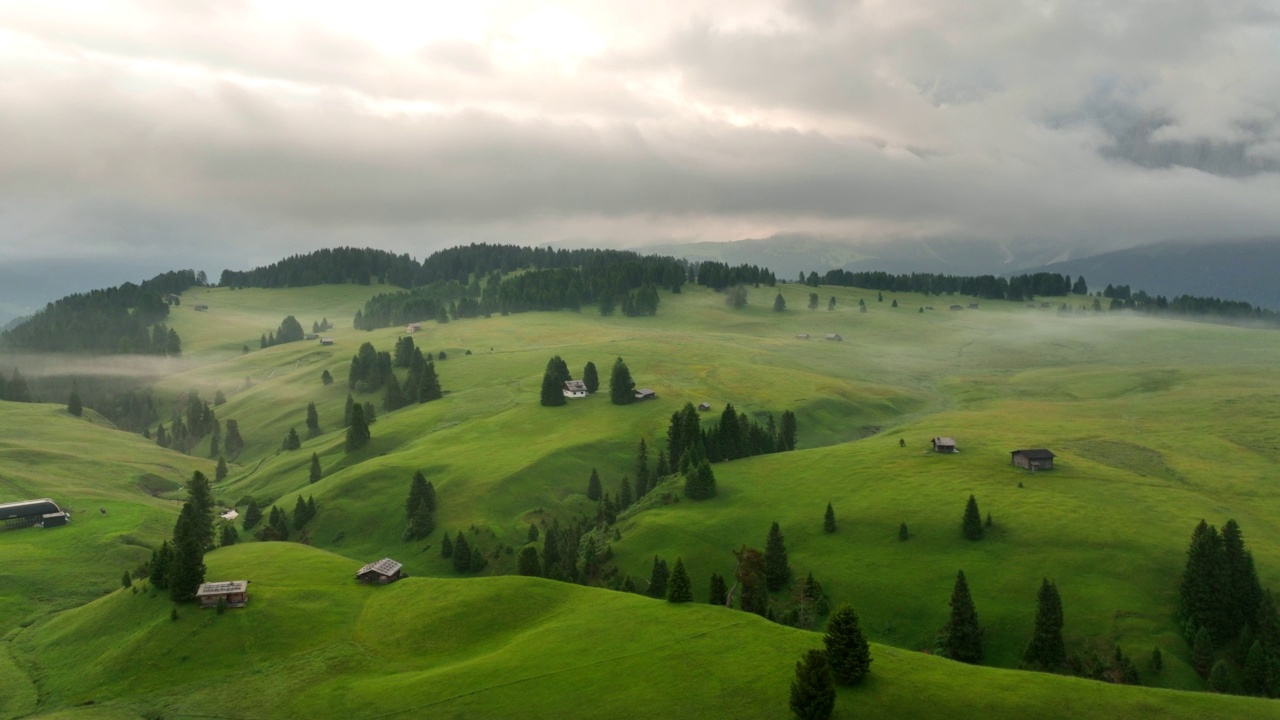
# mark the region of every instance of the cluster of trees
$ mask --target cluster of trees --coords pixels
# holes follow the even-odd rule
[[[752,420],[744,413],[738,413],[731,404],[726,404],[717,425],[704,429],[701,425],[699,413],[691,403],[687,403],[683,408],[672,415],[667,432],[667,458],[675,469],[686,473],[704,460],[712,463],[795,449],[797,429],[795,414],[784,410],[780,424],[775,426],[772,414],[768,415],[764,426]]]
[[[458,574],[477,573],[487,567],[487,560],[478,546],[472,547],[460,530],[454,540],[450,540],[447,531],[442,539],[441,554],[443,558],[451,559],[455,570]]]
[[[431,534],[435,527],[434,514],[436,510],[436,495],[433,483],[427,480],[421,471],[416,471],[412,479],[410,488],[406,502],[406,529],[403,536],[406,541],[425,538]]]
[[[222,426],[209,402],[202,399],[197,390],[189,390],[182,410],[173,413],[168,431],[163,423],[157,425],[154,439],[159,446],[176,450],[188,454],[206,435],[210,436],[210,457],[218,456],[223,446],[234,459],[243,448],[243,440],[234,421],[228,421],[225,442],[222,433]],[[150,431],[144,428],[143,437],[150,437]]]
[[[1235,690],[1231,677],[1239,672],[1240,690],[1247,694],[1280,697],[1280,616],[1272,594],[1261,587],[1251,553],[1247,550],[1240,526],[1233,519],[1226,522],[1221,531],[1202,520],[1193,530],[1179,593],[1179,616],[1183,624],[1183,635],[1192,646],[1193,664],[1201,675],[1209,678],[1211,686],[1221,691]],[[1228,657],[1214,664],[1215,651],[1226,650]]]
[[[416,347],[411,337],[405,335],[396,342],[394,364],[391,353],[377,351],[370,342],[363,343],[352,360],[348,376],[348,387],[359,392],[374,392],[385,389],[383,408],[387,411],[393,411],[407,405],[440,399],[443,395],[434,363]],[[407,367],[409,371],[404,384],[400,383],[393,370],[393,364],[398,367]],[[373,420],[366,411],[364,419],[367,423]],[[350,425],[349,417],[345,424]]]
[[[859,683],[868,675],[872,661],[868,643],[861,631],[859,618],[853,608],[846,605],[837,610],[829,623],[823,638],[824,650],[808,650],[796,664],[795,677],[790,686],[789,706],[792,712],[802,720],[827,720],[833,711],[836,698],[835,683],[851,687]]]
[[[146,574],[155,588],[167,590],[173,602],[186,602],[193,599],[205,576],[204,553],[213,548],[214,504],[209,482],[203,474],[196,470],[186,485],[188,497],[175,524],[171,537],[154,550],[146,568]]]
[[[163,323],[170,311],[164,297],[204,283],[203,273],[184,270],[165,273],[138,284],[126,283],[117,287],[70,295],[47,305],[19,324],[0,335],[0,343],[13,348],[36,352],[59,352],[93,354],[145,354],[177,356],[181,354],[181,342],[178,334]]]
[[[582,582],[586,584],[600,584],[617,571],[606,574],[606,565],[612,558],[611,547],[601,539],[602,533],[597,532],[599,524],[580,517],[562,526],[557,519],[539,531],[538,525],[530,524],[527,544],[522,548],[517,558],[517,572],[521,575],[546,578],[566,582]],[[540,554],[535,544],[541,539],[542,549]],[[609,498],[602,496],[602,502]]]
[[[776,278],[770,270],[758,266],[745,264],[733,267],[725,263],[713,261],[704,261],[691,268],[694,282],[698,285],[711,288],[718,291],[740,285],[767,286],[772,287],[776,285]]]
[[[0,400],[4,401],[29,403],[34,401],[31,391],[25,379],[17,368],[15,367],[10,378],[6,380],[3,374],[0,374]]]
[[[558,406],[565,405],[567,401],[563,393],[563,384],[572,379],[566,363],[560,356],[556,355],[549,360],[545,369],[540,394],[540,405],[545,406]]]
[[[302,326],[292,314],[284,318],[276,331],[262,335],[260,339],[260,348],[265,348],[292,342],[301,341],[306,337]]]
[[[874,289],[882,291],[922,293],[926,295],[957,294],[987,299],[1025,300],[1038,296],[1054,296],[1070,294],[1088,295],[1087,284],[1082,276],[1073,283],[1070,276],[1051,273],[1026,274],[1008,278],[990,275],[974,276],[959,276],[931,273],[892,274],[881,271],[853,272],[834,268],[821,276],[811,271],[807,277],[802,277],[804,283],[809,286],[830,285]]]

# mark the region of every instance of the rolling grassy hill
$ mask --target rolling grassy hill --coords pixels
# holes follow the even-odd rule
[[[664,443],[669,416],[687,402],[799,417],[800,448],[796,451],[715,465],[719,496],[705,503],[688,501],[623,515],[611,547],[620,571],[644,579],[654,556],[684,557],[699,600],[705,599],[707,576],[733,571],[732,548],[762,545],[770,522],[778,520],[786,536],[792,566],[799,575],[812,571],[835,601],[854,603],[878,648],[873,694],[880,715],[925,716],[937,697],[972,703],[971,714],[1070,708],[1099,718],[1164,712],[1166,706],[1263,717],[1271,706],[995,670],[974,669],[909,651],[928,649],[945,618],[956,569],[966,570],[987,638],[987,662],[1013,668],[1030,632],[1041,577],[1053,578],[1063,594],[1069,646],[1109,652],[1114,643],[1137,659],[1159,646],[1167,659],[1161,674],[1144,673],[1144,683],[1199,690],[1173,620],[1176,591],[1190,530],[1200,518],[1241,523],[1264,585],[1280,585],[1279,488],[1269,479],[1278,456],[1280,378],[1271,370],[1279,338],[1274,333],[1119,315],[1061,316],[1022,303],[987,302],[977,311],[946,310],[953,300],[819,288],[823,307],[836,297],[836,311],[804,309],[810,287],[782,285],[787,313],[772,313],[773,288],[752,289],[749,306],[735,311],[709,290],[664,295],[659,315],[649,318],[601,317],[595,313],[533,313],[426,325],[414,338],[424,352],[449,354],[437,363],[444,399],[381,415],[359,453],[344,454],[341,424],[349,361],[361,342],[390,351],[401,329],[349,330],[351,315],[376,287],[198,291],[169,320],[182,336],[191,369],[164,379],[158,392],[176,403],[191,388],[208,398],[223,390],[219,419],[237,419],[248,445],[214,493],[228,504],[248,494],[291,510],[298,494],[315,496],[319,517],[310,526],[310,541],[325,552],[279,543],[216,551],[207,558],[212,570],[255,579],[255,601],[245,612],[169,621],[167,601],[121,592],[10,635],[13,676],[32,673],[41,710],[97,699],[108,704],[94,712],[138,712],[222,701],[227,687],[245,688],[243,706],[269,708],[266,716],[354,714],[343,695],[391,713],[388,697],[453,716],[501,716],[522,701],[534,717],[576,714],[572,710],[601,707],[601,715],[756,715],[714,704],[707,688],[693,688],[675,646],[698,632],[718,640],[693,666],[715,668],[716,698],[741,696],[772,718],[785,711],[785,685],[798,652],[818,637],[715,608],[681,608],[605,591],[516,578],[456,578],[437,550],[443,532],[463,532],[486,551],[524,544],[528,523],[595,511],[583,493],[592,467],[613,493],[624,474],[632,474],[637,441],[650,443],[650,463]],[[45,437],[85,443],[81,459],[107,436],[122,448],[116,479],[96,489],[154,519],[138,526],[127,557],[84,557],[112,541],[95,535],[50,551],[74,556],[102,578],[91,592],[75,588],[76,575],[51,577],[49,592],[78,605],[117,583],[172,526],[174,490],[192,469],[213,469],[205,444],[187,456],[75,419],[52,406],[0,406],[0,422],[30,429],[29,447],[0,453],[0,478],[17,467],[49,480],[18,488],[26,494],[54,495],[84,472],[70,458],[20,455],[45,451]],[[349,587],[349,575],[358,564],[391,554],[416,577],[378,592],[399,601],[390,625],[430,627],[477,626],[457,631],[463,640],[442,655],[425,641],[409,653],[398,638],[379,638],[376,662],[351,649],[368,588]],[[606,392],[559,408],[538,407],[541,372],[552,354],[562,356],[576,377],[589,359],[606,381],[614,357],[624,357],[640,387],[654,387],[660,399],[620,408],[609,404]],[[438,530],[423,542],[403,543],[404,501],[413,471],[423,470],[436,487]],[[327,316],[338,344],[293,343],[239,355],[239,347],[292,313],[305,325]],[[1058,453],[1058,470],[1032,476],[1009,466],[1008,450],[1046,446]],[[610,680],[678,668],[656,685],[601,702],[590,690]],[[995,523],[984,541],[960,538],[960,518],[966,497],[975,495]],[[297,451],[280,451],[290,426],[305,434],[305,404],[316,402],[324,432]],[[647,640],[627,653],[585,638],[621,624]],[[40,598],[0,564],[11,602],[28,619]],[[0,532],[0,560],[25,554],[33,530]],[[947,457],[927,452],[934,434],[958,438],[961,452]],[[680,692],[704,693],[688,714],[661,703]],[[138,679],[121,672],[144,655],[162,658]],[[513,556],[499,552],[485,574],[512,572]],[[156,499],[139,489],[138,477],[165,477]],[[306,479],[310,454],[319,456],[326,475],[317,484]],[[215,628],[237,622],[239,644],[224,645]],[[833,503],[839,531],[822,533],[822,509]],[[761,669],[747,648],[778,655],[776,667]],[[552,653],[545,692],[538,681],[539,654]],[[719,639],[721,618],[750,637]],[[76,628],[120,625],[99,639]],[[655,638],[675,623],[669,651]],[[194,301],[210,304],[210,313],[184,312]],[[898,523],[908,522],[913,537],[897,541]],[[526,678],[510,687],[493,684],[493,677]],[[72,656],[101,658],[91,668]],[[100,680],[77,686],[76,673]]]

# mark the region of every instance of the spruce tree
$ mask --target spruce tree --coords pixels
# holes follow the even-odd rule
[[[778,292],[773,303],[773,312],[784,312],[786,308],[786,302],[781,293],[782,292]]]
[[[766,585],[769,591],[775,592],[784,588],[791,582],[791,572],[783,536],[780,530],[779,524],[775,521],[771,525],[767,538],[764,551],[765,573]]]
[[[791,683],[789,708],[801,720],[827,720],[831,715],[835,704],[836,694],[826,654],[819,650],[808,650],[796,664],[795,677]]]
[[[364,407],[356,403],[352,408],[350,425],[347,429],[345,448],[346,452],[351,452],[357,450],[367,444],[371,437],[370,431],[366,423]]]
[[[121,582],[123,588],[130,588],[132,585],[132,579],[130,574],[128,570],[124,570],[122,575]]]
[[[223,523],[221,531],[219,545],[221,547],[226,547],[238,543],[239,539],[239,535],[233,523]]]
[[[537,541],[539,537],[539,532],[537,527],[535,523],[530,523],[529,528],[527,535],[527,543],[533,543]]]
[[[173,555],[172,547],[168,540],[164,540],[159,548],[153,551],[148,567],[148,578],[153,586],[158,589],[167,589],[169,572]]]
[[[544,534],[543,539],[542,557],[543,561],[543,577],[552,578],[553,568],[559,568],[560,560],[559,534],[557,530],[557,525],[554,524],[547,528]]]
[[[623,405],[632,403],[635,398],[635,384],[628,368],[622,358],[618,356],[612,368],[610,382],[610,392],[611,402],[616,405]]]
[[[1242,667],[1241,678],[1244,692],[1250,695],[1263,696],[1267,694],[1269,685],[1268,680],[1268,663],[1266,655],[1263,651],[1261,643],[1255,640],[1249,649]]]
[[[593,468],[589,479],[586,491],[586,495],[589,500],[598,501],[602,498],[602,485],[597,470]]]
[[[641,437],[638,445],[635,465],[635,469],[637,486],[651,487],[653,483],[648,464],[648,454],[646,441]]]
[[[463,533],[459,531],[456,536],[453,543],[452,559],[455,571],[459,573],[467,573],[471,568],[471,562],[472,556],[471,549]]]
[[[427,361],[421,376],[418,392],[418,400],[423,403],[441,399],[443,394],[438,375],[433,362]]]
[[[301,441],[296,429],[291,427],[282,445],[282,448],[287,451],[300,449]]]
[[[973,664],[980,664],[983,658],[982,631],[965,576],[962,570],[958,572],[950,602],[951,611],[949,620],[943,631],[942,648],[946,657],[962,662]]]
[[[350,427],[351,418],[355,405],[354,399],[352,395],[348,394],[345,404],[344,410],[343,427],[346,428]]]
[[[322,468],[317,454],[313,453],[310,461],[309,472],[309,482],[313,484],[319,481],[322,477]]]
[[[191,478],[186,484],[186,489],[189,502],[192,506],[192,528],[201,550],[208,550],[213,548],[214,534],[213,530],[215,511],[211,487],[206,477],[200,471],[194,471]]]
[[[829,622],[824,636],[825,654],[835,680],[841,684],[852,685],[861,681],[869,671],[872,661],[869,651],[869,646],[859,627],[859,619],[852,606],[844,605],[833,614]]]
[[[701,500],[713,498],[716,492],[716,483],[714,475],[709,463],[704,459],[698,463],[696,468],[686,475],[685,493],[690,499]]]
[[[452,557],[453,553],[453,544],[448,533],[444,532],[442,537],[441,546],[441,558],[448,559]]]
[[[624,510],[632,505],[633,501],[631,486],[628,478],[624,476],[620,484],[618,495],[617,510]]]
[[[243,526],[246,531],[251,530],[261,522],[262,518],[262,512],[257,502],[251,499],[246,509],[243,522]]]
[[[1163,665],[1163,660],[1162,653],[1159,647],[1154,647],[1151,654],[1150,662],[1150,666],[1153,671],[1158,674],[1162,671]]]
[[[672,570],[668,582],[666,597],[669,602],[674,603],[692,602],[693,598],[690,579],[683,563],[682,558],[678,557]]]
[[[1202,520],[1193,531],[1180,590],[1180,615],[1189,638],[1193,638],[1200,628],[1207,627],[1211,635],[1225,641],[1234,636],[1227,634],[1230,624],[1226,610],[1228,605],[1225,591],[1227,567],[1221,535],[1215,527]]]
[[[310,402],[307,407],[306,416],[306,425],[309,437],[315,437],[321,433],[321,428],[319,423],[318,412],[314,402]]]
[[[293,518],[293,530],[301,530],[309,519],[308,514],[308,507],[306,502],[300,494],[296,500]]]
[[[215,469],[215,482],[220,482],[228,476],[229,470],[225,458],[220,456]]]
[[[541,386],[540,401],[541,406],[558,406],[565,405],[567,401],[563,392],[563,381],[559,380],[559,375],[551,365],[558,358],[553,358],[545,371]]]
[[[1207,677],[1210,671],[1213,660],[1213,643],[1207,626],[1200,626],[1194,638],[1192,648],[1192,667],[1203,677]]]
[[[1044,578],[1038,594],[1038,606],[1035,618],[1035,626],[1032,637],[1024,653],[1024,664],[1033,669],[1052,671],[1058,669],[1066,659],[1062,630],[1064,622],[1061,599],[1055,584]]]
[[[599,387],[599,378],[597,369],[593,362],[588,361],[585,366],[583,372],[582,379],[587,389],[588,393],[594,393],[598,391]]]
[[[223,445],[226,452],[234,461],[244,449],[245,443],[240,434],[237,420],[230,419],[225,422],[226,430],[226,434]]]
[[[834,512],[832,504],[828,503],[826,507],[824,518],[824,532],[829,533],[833,533],[837,531]]]
[[[467,572],[476,573],[482,571],[487,565],[487,561],[478,547],[471,548],[471,556]]]
[[[1208,683],[1211,690],[1220,693],[1227,693],[1230,689],[1231,685],[1230,672],[1225,660],[1220,660],[1213,665],[1209,674]]]
[[[81,417],[83,413],[83,405],[79,394],[74,384],[68,397],[67,408],[67,412],[73,416],[77,417]]]
[[[669,576],[669,570],[666,562],[655,555],[648,590],[648,596],[655,598],[664,598],[667,593],[667,588]]]
[[[322,371],[321,379],[323,385],[329,385],[333,383],[333,378],[329,370],[326,369]]]
[[[970,540],[978,540],[983,538],[984,532],[981,517],[975,497],[971,494],[967,502],[963,516],[962,529],[964,537]]]
[[[524,576],[541,577],[541,567],[536,548],[531,545],[526,545],[520,552],[517,561],[517,574]]]
[[[197,524],[196,508],[188,501],[184,505],[174,529],[173,542],[173,553],[167,574],[167,580],[170,597],[174,602],[184,602],[194,599],[196,591],[204,581],[206,568],[203,563],[204,549],[202,545]]]
[[[725,605],[727,597],[727,589],[724,577],[717,573],[713,573],[710,578],[709,585],[708,600],[709,604],[722,606]]]

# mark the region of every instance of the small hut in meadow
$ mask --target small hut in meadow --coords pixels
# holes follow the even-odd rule
[[[201,608],[216,608],[220,600],[225,601],[226,607],[235,608],[246,607],[248,599],[247,590],[249,580],[239,580],[237,581],[211,582],[201,584],[196,592],[196,596]]]
[[[402,570],[402,564],[389,558],[384,559],[364,565],[355,575],[355,580],[368,584],[387,584],[407,576]]]
[[[956,442],[953,438],[945,437],[934,437],[931,442],[934,451],[938,453],[953,453],[957,452]]]
[[[1015,465],[1033,471],[1053,469],[1055,454],[1046,449],[1019,449],[1011,452],[1011,462]]]

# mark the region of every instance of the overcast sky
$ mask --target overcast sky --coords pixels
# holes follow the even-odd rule
[[[809,232],[849,238],[903,235],[1108,240],[1122,246],[1162,239],[1272,235],[1280,225],[1280,18],[1277,3],[1246,0],[1026,0],[793,0],[678,0],[553,2],[254,0],[0,0],[0,261],[47,257],[120,258],[188,254],[210,269],[247,267],[311,248],[341,244],[373,245],[424,256],[432,249],[467,242],[731,240],[780,232]]]

